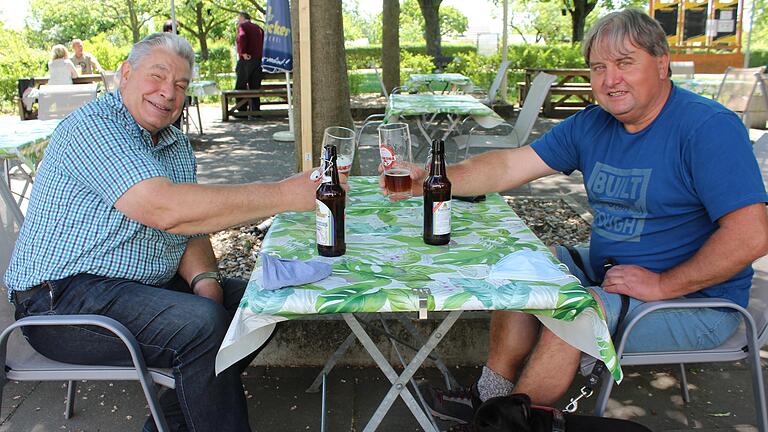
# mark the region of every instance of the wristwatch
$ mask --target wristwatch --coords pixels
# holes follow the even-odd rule
[[[190,284],[190,288],[194,291],[194,289],[197,283],[204,279],[215,279],[221,286],[222,282],[222,278],[219,272],[209,271],[207,272],[203,272],[196,275],[192,280]]]

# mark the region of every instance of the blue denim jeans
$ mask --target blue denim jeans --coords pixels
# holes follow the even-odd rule
[[[250,431],[247,409],[240,376],[258,351],[216,376],[214,372],[215,357],[246,286],[244,280],[226,279],[223,284],[224,305],[193,294],[186,282],[178,276],[163,287],[148,286],[134,281],[84,274],[80,274],[59,280],[47,282],[47,287],[16,305],[16,320],[29,315],[64,314],[96,314],[110,317],[125,325],[137,339],[148,367],[172,368],[177,389],[160,394],[160,401],[171,431]],[[132,366],[128,352],[120,339],[103,329],[90,326],[24,327],[24,334],[35,349],[46,357],[68,363]],[[156,430],[151,416],[143,427],[146,432]]]
[[[696,308],[698,309],[666,309],[654,312],[642,319],[632,331],[625,346],[625,352],[647,352],[698,350],[714,348],[725,342],[737,329],[742,319],[737,312],[731,310]],[[578,278],[583,286],[591,290],[602,302],[609,331],[613,334],[616,330],[621,307],[621,300],[619,294],[609,293],[599,286],[591,286],[590,281],[602,281],[603,275],[594,275],[590,264],[588,248],[575,247],[589,275],[577,266],[565,247],[556,246],[556,257],[568,267],[571,273]],[[630,297],[628,314],[645,302]]]

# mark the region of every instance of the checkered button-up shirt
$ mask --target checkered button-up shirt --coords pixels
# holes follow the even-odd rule
[[[44,282],[83,273],[133,280],[152,285],[164,284],[175,274],[189,237],[173,234],[149,227],[128,218],[114,207],[117,200],[135,184],[153,177],[166,177],[175,183],[196,183],[196,162],[188,140],[177,128],[169,127],[159,132],[157,145],[152,142],[149,132],[139,126],[125,107],[118,91],[97,99],[69,116],[54,131],[33,188],[25,222],[21,230],[5,279],[8,290],[25,290]]]

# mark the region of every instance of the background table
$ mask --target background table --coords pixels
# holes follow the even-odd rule
[[[437,84],[443,87],[437,90],[442,94],[448,92],[453,93],[460,89],[463,91],[474,86],[470,78],[458,73],[436,73],[434,74],[411,74],[408,80],[403,87],[409,91],[419,91],[425,88],[430,91],[436,91],[432,84]]]
[[[59,123],[60,119],[50,120],[31,120],[23,121],[13,117],[1,117],[0,122],[0,158],[3,164],[3,179],[10,192],[10,172],[13,167],[17,166],[25,181],[23,189],[18,195],[17,202],[20,206],[26,192],[31,184],[37,167],[42,159],[45,149],[54,130]]]
[[[191,99],[191,103],[196,107],[198,121],[196,124],[193,120],[192,122],[197,128],[200,135],[204,135],[201,117],[199,98],[211,95],[217,95],[221,94],[221,90],[218,87],[215,81],[205,80],[196,80],[191,82],[187,88],[186,93]],[[191,120],[189,113],[189,104],[185,104],[183,114],[183,123],[185,124],[187,134],[189,131],[189,124]]]
[[[487,128],[495,127],[503,122],[502,118],[493,110],[470,95],[403,94],[392,94],[389,99],[385,113],[385,122],[397,121],[399,117],[413,117],[417,122],[417,126],[425,139],[428,147],[432,140],[437,137],[438,127],[441,121],[447,118],[448,124],[441,138],[444,140],[465,117],[471,117],[480,125]],[[438,114],[445,114],[445,117],[439,117]]]

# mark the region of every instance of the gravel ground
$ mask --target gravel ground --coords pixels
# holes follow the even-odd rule
[[[589,225],[565,201],[557,199],[546,199],[526,197],[509,197],[504,197],[510,205],[540,239],[547,245],[558,244],[575,244],[588,242],[590,231]],[[230,229],[215,233],[211,237],[214,251],[219,261],[219,269],[225,277],[234,277],[248,279],[253,268],[265,234],[258,227],[259,223]]]

